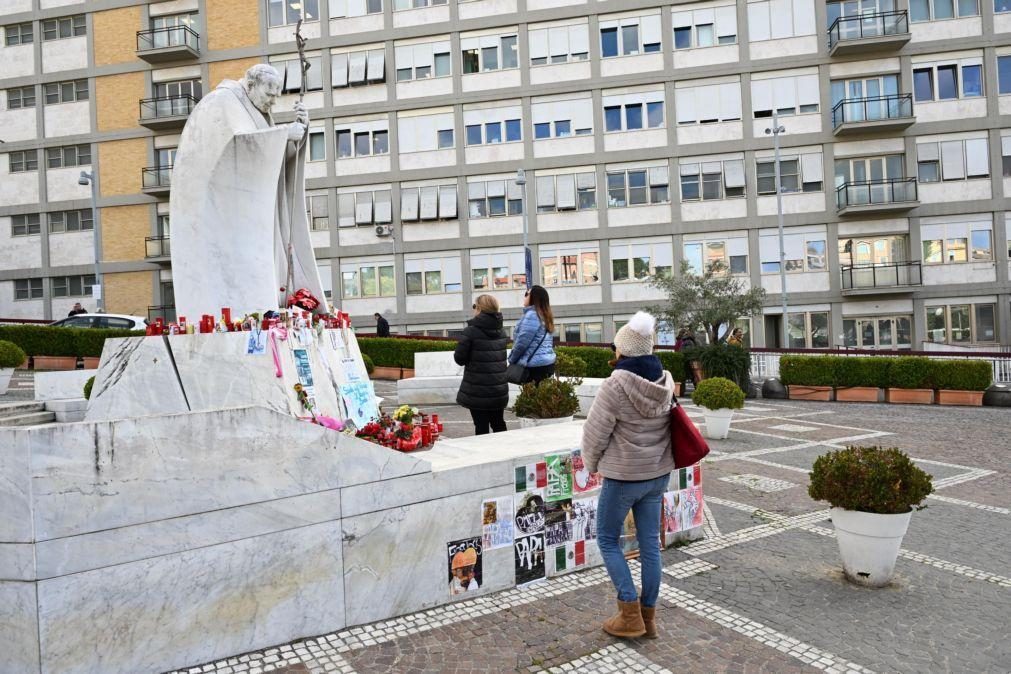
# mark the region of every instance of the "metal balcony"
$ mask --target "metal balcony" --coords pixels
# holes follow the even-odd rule
[[[154,236],[145,238],[145,258],[151,260],[169,260],[171,255],[170,236]]]
[[[842,292],[846,294],[873,294],[885,292],[900,292],[921,285],[921,262],[902,262],[901,263],[843,266],[841,270]]]
[[[199,35],[188,26],[173,26],[137,31],[136,37],[138,57],[152,64],[199,58]]]
[[[157,318],[162,318],[163,322],[167,324],[176,321],[176,309],[174,304],[170,305],[148,306],[148,319],[149,323],[154,323]]]
[[[163,130],[183,127],[190,113],[199,101],[191,95],[177,95],[172,96],[142,99],[140,103],[140,125],[153,130]]]
[[[884,96],[861,98],[851,98],[843,99],[832,108],[833,133],[837,136],[880,131],[895,131],[905,129],[914,123],[912,94],[898,94]]]
[[[919,205],[915,178],[902,178],[865,181],[845,182],[836,189],[837,214],[844,215],[907,211]]]
[[[171,187],[171,175],[172,165],[166,166],[147,167],[142,169],[142,192],[152,195],[161,196],[169,194]]]
[[[910,36],[907,11],[903,10],[867,14],[837,18],[828,30],[829,50],[831,56],[899,49],[910,40]]]

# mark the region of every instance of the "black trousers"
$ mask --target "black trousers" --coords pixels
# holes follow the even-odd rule
[[[500,409],[496,410],[481,410],[471,409],[470,411],[475,427],[475,435],[489,434],[489,426],[492,432],[505,432],[507,429],[504,419],[504,410]]]
[[[553,363],[545,366],[531,367],[528,368],[529,375],[530,377],[528,381],[538,384],[545,379],[550,378],[555,373],[555,364]]]

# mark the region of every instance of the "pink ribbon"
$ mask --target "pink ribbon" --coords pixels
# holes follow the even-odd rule
[[[288,336],[288,329],[282,326],[277,326],[269,329],[268,337],[275,368],[275,374],[277,378],[283,377],[283,371],[281,363],[279,349],[277,343],[277,339],[286,340]]]

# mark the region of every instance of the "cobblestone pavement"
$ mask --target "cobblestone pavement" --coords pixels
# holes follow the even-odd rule
[[[548,580],[544,584],[487,595],[376,624],[348,629],[186,670],[190,672],[402,672],[406,673],[553,672],[1010,672],[1011,652],[1006,635],[1011,613],[1011,581],[1008,562],[1010,477],[1007,469],[1011,416],[1005,410],[756,400],[736,415],[729,440],[712,442],[714,451],[705,464],[703,483],[708,517],[706,539],[664,553],[665,574],[658,615],[660,639],[619,642],[598,627],[613,607],[614,593],[602,567]],[[827,508],[806,496],[807,472],[817,455],[849,444],[898,445],[934,476],[937,492],[912,519],[891,587],[875,590],[856,587],[844,581]],[[449,406],[425,409],[440,413],[450,438],[472,433],[467,410]],[[380,381],[376,391],[394,405],[396,386]],[[689,407],[690,414],[701,421],[699,410]]]
[[[20,403],[34,400],[34,372],[27,370],[15,370],[9,383],[8,389],[6,393],[0,395],[0,404],[9,403]]]

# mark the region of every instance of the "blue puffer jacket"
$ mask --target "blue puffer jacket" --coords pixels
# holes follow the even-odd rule
[[[513,346],[508,360],[512,364],[521,362],[528,367],[540,367],[553,364],[556,358],[553,346],[553,336],[549,333],[545,334],[545,329],[533,307],[525,307],[523,316],[514,328],[513,337]],[[543,336],[543,342],[537,346]]]

